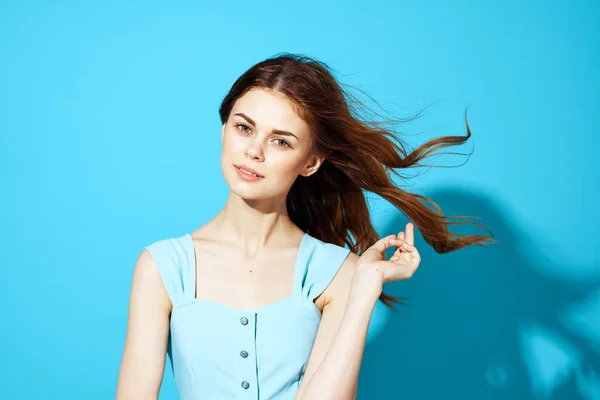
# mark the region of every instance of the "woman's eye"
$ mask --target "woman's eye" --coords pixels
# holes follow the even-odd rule
[[[290,147],[289,143],[286,141],[282,139],[277,139],[275,140],[279,142],[278,145],[281,146],[286,147]]]
[[[250,133],[251,129],[246,124],[240,123],[238,123],[234,125],[238,130],[244,133]],[[282,139],[278,138],[274,140],[276,140],[277,146],[282,147],[291,147],[289,143]]]
[[[239,130],[243,132],[249,132],[250,130],[248,126],[244,124],[240,123],[235,125],[238,129]]]

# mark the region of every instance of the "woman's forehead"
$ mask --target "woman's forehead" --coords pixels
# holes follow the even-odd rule
[[[295,105],[284,94],[274,91],[262,89],[251,89],[239,98],[237,100],[232,109],[231,115],[238,113],[243,113],[253,120],[259,128],[276,129],[288,131],[302,135],[308,134],[308,126],[304,120],[297,114]]]

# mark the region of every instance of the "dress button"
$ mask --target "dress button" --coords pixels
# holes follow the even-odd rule
[[[246,351],[242,351],[241,350],[240,355],[243,358],[247,358],[248,356],[248,352]]]
[[[247,325],[248,323],[248,319],[246,317],[242,317],[240,320],[241,324],[243,325]]]
[[[247,381],[243,381],[241,384],[241,385],[244,389],[248,389],[250,385]]]

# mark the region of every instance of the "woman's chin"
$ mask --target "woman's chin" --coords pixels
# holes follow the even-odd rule
[[[228,182],[229,187],[231,192],[241,198],[248,200],[259,200],[265,198],[265,190],[248,184],[244,182]]]

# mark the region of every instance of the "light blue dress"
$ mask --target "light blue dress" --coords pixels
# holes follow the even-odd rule
[[[313,300],[320,295],[332,280],[349,253],[349,249],[330,243],[324,242],[308,234],[304,235],[299,248],[295,265],[292,295],[262,307],[254,309],[237,310],[216,302],[195,297],[195,253],[192,236],[187,234],[180,237],[159,240],[145,247],[154,260],[164,285],[173,305],[167,352],[171,361],[177,389],[182,400],[242,399],[255,400],[293,400],[303,377],[321,319],[321,315]]]

